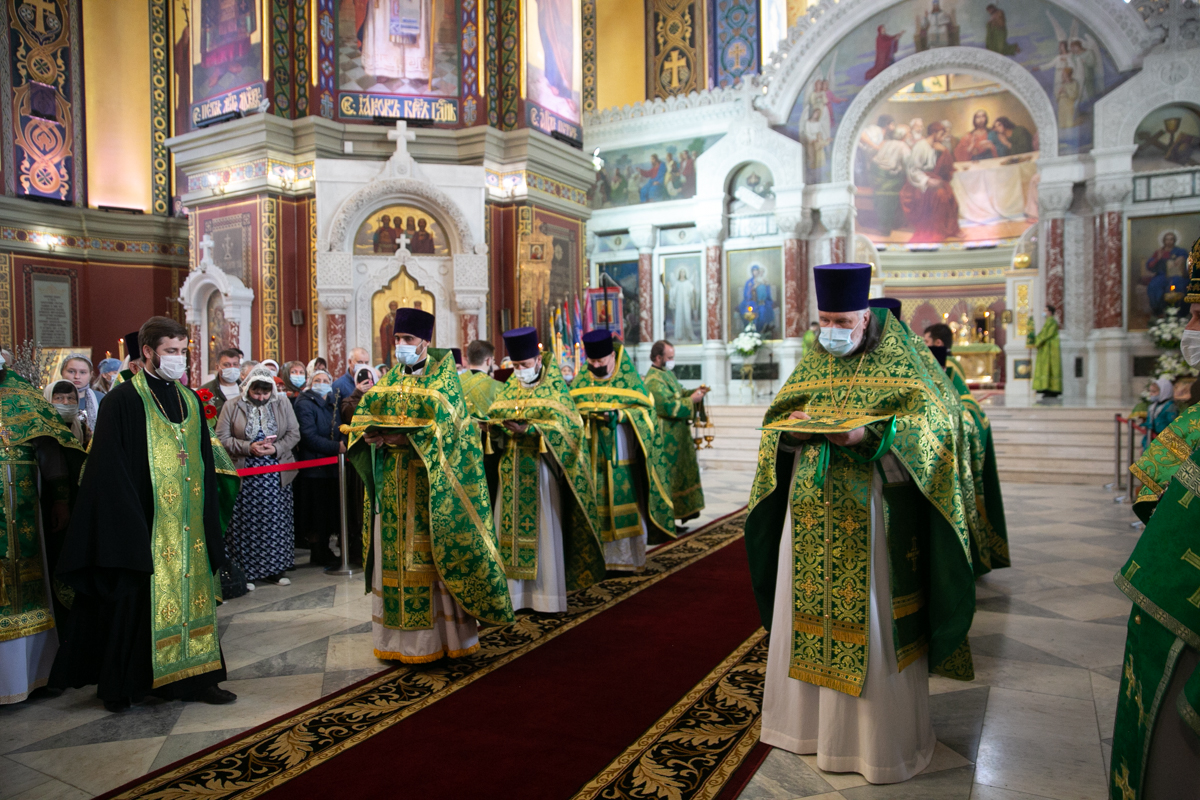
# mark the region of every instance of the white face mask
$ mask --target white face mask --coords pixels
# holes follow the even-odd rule
[[[1180,348],[1181,353],[1185,361],[1192,367],[1200,367],[1200,331],[1192,330],[1186,330],[1182,332]]]
[[[835,327],[822,327],[818,339],[823,348],[836,357],[843,357],[849,354],[855,346],[853,335],[853,329],[847,329]]]
[[[225,383],[230,384],[236,383],[240,377],[240,367],[229,367],[221,370],[220,375],[221,378]]]
[[[59,414],[65,421],[70,422],[74,421],[78,415],[78,405],[73,405],[54,403],[54,407]]]
[[[156,368],[159,377],[168,380],[178,380],[186,373],[186,357],[182,355],[163,355],[158,358],[159,363]]]
[[[417,349],[414,345],[397,344],[395,347],[395,357],[398,363],[407,366],[412,366],[418,362]]]
[[[527,385],[536,382],[540,369],[536,366],[514,370],[514,374],[517,376],[518,380]]]

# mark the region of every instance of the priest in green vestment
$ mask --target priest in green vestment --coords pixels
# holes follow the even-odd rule
[[[1152,442],[1130,471],[1144,484],[1133,509],[1147,525],[1127,563],[1115,576],[1115,583],[1134,603],[1129,620],[1112,746],[1110,794],[1114,800],[1156,800],[1194,796],[1200,784],[1200,406],[1192,406]],[[1183,302],[1190,303],[1190,318],[1181,339],[1181,354],[1191,367],[1200,367],[1200,239],[1189,255],[1190,284]]]
[[[1032,384],[1033,391],[1042,394],[1044,400],[1061,396],[1063,385],[1060,338],[1055,306],[1047,303],[1045,321],[1041,331],[1034,335],[1032,329],[1027,340],[1029,346],[1036,350]]]
[[[767,412],[745,528],[752,583],[764,625],[771,631],[763,705],[762,742],[800,754],[816,754],[816,766],[828,772],[859,772],[871,783],[898,783],[920,772],[931,760],[936,742],[929,715],[928,672],[970,681],[974,673],[967,638],[974,611],[974,587],[968,515],[961,483],[957,422],[944,403],[943,381],[923,344],[889,311],[867,308],[871,268],[862,264],[837,264],[814,268],[821,328],[817,346],[802,359]]]
[[[675,538],[673,501],[671,497],[669,473],[663,457],[660,428],[656,417],[654,400],[645,387],[624,346],[615,342],[609,330],[594,330],[582,336],[588,368],[573,379],[570,394],[585,420],[589,441],[587,455],[594,478],[607,569],[617,571],[640,571],[645,565],[646,546]]]
[[[486,420],[490,406],[504,384],[492,377],[495,349],[491,343],[484,340],[475,340],[468,345],[464,353],[467,369],[460,377],[468,412],[477,420]],[[483,458],[489,494],[494,507],[498,483],[498,472],[503,433],[482,422],[483,435],[491,441],[485,446]]]
[[[69,518],[69,499],[84,456],[83,447],[43,396],[0,357],[0,508],[7,534],[0,538],[0,705],[23,701],[32,691],[46,685],[59,642],[56,625],[63,625],[71,597],[61,584],[50,580]]]
[[[110,711],[120,711],[147,695],[220,704],[234,701],[237,696],[217,686],[227,676],[217,632],[216,609],[219,585],[214,573],[226,563],[215,458],[202,404],[195,392],[178,384],[186,371],[188,332],[182,324],[166,317],[151,317],[138,334],[144,367],[109,393],[100,408],[86,468],[56,573],[76,594],[49,685],[57,687],[97,685],[97,695]]]
[[[524,327],[503,333],[506,350],[514,370],[489,409],[494,429],[505,432],[498,474],[499,486],[493,514],[513,609],[529,608],[546,614],[567,611],[567,593],[587,587],[605,577],[605,564],[595,499],[594,477],[585,455],[583,421],[571,398],[554,353],[541,353],[536,327]]]
[[[364,481],[364,562],[368,590],[372,595],[372,628],[376,658],[419,664],[468,655],[479,649],[477,619],[499,625],[514,619],[491,513],[477,425],[468,412],[454,359],[447,352],[430,351],[435,317],[419,309],[398,308],[394,328],[396,366],[362,397],[349,426],[342,428],[348,435],[348,457]]]
[[[651,367],[643,378],[644,385],[654,398],[656,411],[662,431],[664,461],[669,472],[671,492],[675,519],[685,522],[696,518],[704,507],[704,498],[691,424],[695,405],[701,401],[708,390],[705,386],[688,393],[673,372],[675,347],[665,339],[652,344],[650,356]],[[677,533],[684,533],[687,528],[677,528]]]

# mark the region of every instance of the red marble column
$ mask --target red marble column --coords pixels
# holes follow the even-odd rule
[[[206,343],[201,340],[201,325],[193,324],[189,326],[190,334],[189,385],[193,388],[199,388],[202,382],[202,362],[207,351]]]
[[[722,277],[722,247],[719,242],[714,244],[709,244],[706,249],[706,289],[707,293],[706,326],[706,338],[710,340],[719,340],[723,339],[721,325]]]
[[[479,338],[478,333],[478,327],[479,316],[474,313],[464,313],[460,315],[460,339],[461,345],[464,349],[469,344]]]
[[[831,263],[844,263],[846,256],[846,237],[842,236],[834,236],[831,240]]]
[[[791,238],[784,240],[785,318],[785,337],[790,338],[799,338],[803,336],[807,311],[808,244],[806,240]]]
[[[329,313],[326,317],[326,358],[335,379],[345,373],[347,360],[346,333],[346,315],[341,313]]]
[[[1045,303],[1055,306],[1057,322],[1062,325],[1064,290],[1064,220],[1060,218],[1052,218],[1047,221],[1047,229],[1048,233],[1046,244]]]
[[[640,341],[644,343],[654,342],[653,304],[652,252],[647,250],[639,253],[639,263],[638,286]]]
[[[1122,304],[1123,213],[1117,211],[1100,212],[1097,218],[1098,225],[1094,265],[1094,328],[1120,328],[1122,323]]]

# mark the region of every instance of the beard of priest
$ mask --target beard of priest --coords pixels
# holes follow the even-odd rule
[[[761,741],[797,754],[816,754],[818,768],[831,772],[859,772],[872,784],[905,781],[929,765],[936,742],[929,715],[929,670],[968,680],[972,675],[966,638],[974,608],[974,588],[964,508],[958,481],[953,419],[944,409],[943,388],[928,376],[917,343],[898,319],[884,308],[868,309],[870,265],[842,264],[814,268],[820,324],[819,346],[809,349],[770,407],[763,424],[799,428],[797,432],[765,428],[745,531],[753,585],[763,621],[771,633],[765,684]],[[932,441],[941,445],[932,456],[919,445]],[[814,433],[823,424],[830,433]]]
[[[137,333],[146,367],[112,390],[99,410],[88,462],[55,577],[75,590],[76,598],[51,675],[50,686],[62,688],[97,684],[97,695],[110,711],[119,711],[149,695],[214,703],[230,703],[237,697],[217,686],[227,676],[217,634],[213,574],[226,563],[211,437],[198,396],[177,382],[186,369],[187,330],[169,318],[151,317]]]

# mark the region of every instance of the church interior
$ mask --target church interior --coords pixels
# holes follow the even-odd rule
[[[214,631],[233,704],[150,697],[114,714],[91,688],[37,686],[0,700],[0,799],[333,796],[392,787],[423,797],[901,800],[1091,800],[1197,796],[1197,783],[1170,786],[1123,733],[1119,705],[1175,716],[1149,677],[1133,678],[1134,550],[1154,524],[1136,506],[1171,489],[1143,466],[1156,442],[1184,442],[1157,422],[1168,403],[1181,421],[1200,393],[1199,369],[1181,356],[1200,218],[1200,8],[1190,0],[100,0],[5,0],[0,14],[0,347],[46,365],[34,394],[51,401],[73,355],[92,365],[142,358],[126,334],[159,316],[186,329],[186,385],[221,387],[225,353],[304,376],[290,396],[313,386],[317,359],[354,391],[362,365],[382,384],[406,369],[393,339],[410,309],[433,316],[429,348],[468,350],[477,339],[492,343],[500,369],[506,332],[530,328],[567,383],[592,369],[586,332],[607,330],[638,374],[663,368],[661,340],[674,347],[666,368],[688,396],[683,450],[694,451],[705,507],[644,553],[644,565],[570,593],[564,613],[521,610],[505,625],[480,619],[478,651],[419,664],[381,658],[372,638],[384,602],[361,555],[379,507],[345,456],[328,571],[301,537],[303,489],[296,491],[294,569],[216,606]],[[750,540],[763,481],[769,412],[827,344],[822,265],[867,265],[871,301],[899,301],[882,326],[941,343],[961,387],[939,375],[989,454],[976,456],[1005,497],[1006,555],[981,568],[976,545],[966,676],[929,669],[925,724],[936,734],[912,775],[886,781],[766,739],[769,604],[763,612]],[[0,642],[23,633],[8,590],[22,584],[9,466],[0,563]],[[1179,775],[1200,775],[1200,716],[1184,730]],[[1173,659],[1200,649],[1200,622],[1184,605]],[[616,528],[612,469],[638,460],[612,446],[607,504]],[[866,633],[836,633],[825,610],[825,640],[866,646]],[[0,439],[18,419],[0,385]],[[1182,464],[1200,443],[1200,415],[1194,417]],[[893,579],[908,563],[889,535]],[[439,520],[433,478],[423,490]],[[1177,591],[1200,586],[1194,569]],[[1200,565],[1188,548],[1180,570]]]

